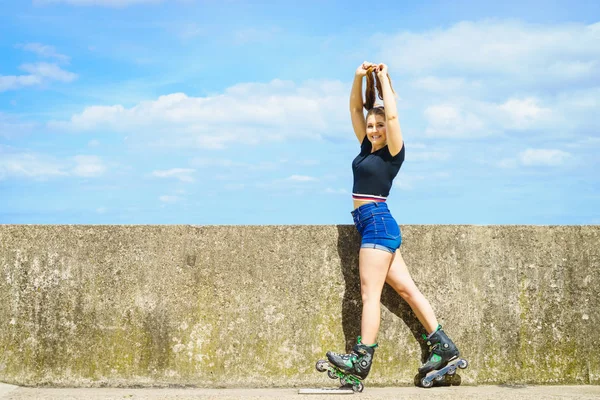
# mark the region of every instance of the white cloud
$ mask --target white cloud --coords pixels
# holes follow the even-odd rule
[[[532,24],[511,20],[483,20],[475,22],[461,22],[447,28],[416,33],[403,32],[393,36],[378,36],[376,42],[380,47],[379,58],[388,62],[393,79],[398,73],[409,83],[404,88],[405,97],[409,98],[413,109],[422,109],[427,123],[425,134],[431,137],[460,138],[474,138],[500,134],[510,130],[525,131],[542,130],[564,135],[595,132],[600,128],[600,120],[596,116],[600,100],[600,24]]]
[[[8,178],[19,177],[37,179],[45,179],[68,175],[68,172],[64,164],[59,162],[51,157],[32,153],[18,153],[14,154],[2,154],[0,158],[0,180]]]
[[[39,62],[35,63],[29,63],[23,64],[18,68],[29,73],[28,75],[0,75],[0,92],[19,89],[23,87],[38,85],[52,81],[71,82],[78,78],[77,74],[67,71],[63,69],[55,63]],[[38,43],[28,43],[15,46],[24,50],[33,52],[42,57],[52,58],[56,59],[60,62],[69,63],[69,57],[59,53],[51,46],[45,45]]]
[[[23,64],[20,68],[34,76],[43,78],[47,78],[50,80],[55,80],[63,82],[72,82],[77,78],[77,74],[72,73],[61,68],[57,65],[43,62],[32,64]]]
[[[193,182],[194,180],[191,175],[196,171],[194,169],[174,168],[167,170],[157,170],[152,172],[152,176],[160,178],[174,178],[179,180],[183,182]]]
[[[88,107],[80,114],[75,115],[71,118],[71,122],[70,126],[74,129],[79,130],[84,130],[91,129],[100,124],[109,125],[115,121],[125,110],[123,106],[117,105],[119,106],[92,106]],[[52,123],[50,123],[51,127]]]
[[[522,131],[532,129],[555,128],[564,123],[568,129],[574,126],[572,121],[566,124],[567,120],[563,114],[568,104],[555,102],[549,106],[542,106],[540,99],[530,96],[525,98],[510,98],[501,103],[488,102],[476,99],[465,98],[455,99],[442,104],[428,106],[424,111],[424,115],[428,124],[425,132],[427,136],[434,137],[457,138],[475,138],[495,135],[507,130],[513,130]]]
[[[503,104],[499,106],[499,109],[506,112],[508,119],[512,124],[512,129],[526,129],[535,125],[537,121],[547,121],[552,115],[552,110],[538,106],[538,100],[534,98],[528,98],[524,99],[510,99]]]
[[[570,80],[591,77],[600,72],[600,45],[600,23],[590,25],[576,24],[559,24],[551,25],[529,24],[517,21],[495,20],[484,20],[476,22],[460,22],[446,29],[438,29],[422,33],[405,32],[391,37],[381,37],[377,38],[382,47],[380,59],[386,59],[392,68],[399,69],[403,72],[421,74],[436,71],[453,72],[463,74],[480,73],[486,76],[492,74],[516,77],[526,81]]]
[[[556,149],[527,149],[521,152],[515,158],[505,158],[495,163],[496,166],[503,169],[513,169],[520,166],[527,167],[550,167],[563,165],[572,157],[571,153]]]
[[[125,133],[139,141],[163,147],[190,147],[214,149],[273,141],[281,141],[292,137],[318,139],[323,135],[347,134],[349,122],[346,108],[348,87],[337,81],[304,82],[301,86],[287,81],[275,80],[268,83],[245,83],[228,88],[224,93],[205,97],[190,97],[183,93],[172,93],[151,101],[144,101],[128,109],[121,105],[88,107],[78,114],[73,115],[69,121],[51,121],[48,126],[54,129],[74,131],[82,131],[99,129]]]
[[[45,45],[38,43],[28,43],[21,45],[17,45],[18,48],[22,48],[24,50],[32,52],[42,57],[50,58],[54,58],[64,63],[68,63],[70,59],[68,56],[58,53],[53,46]]]
[[[19,89],[23,87],[37,85],[47,82],[52,81],[71,82],[77,79],[77,74],[64,70],[55,64],[47,63],[24,64],[19,68],[31,74],[28,75],[16,75],[0,76],[0,92]]]
[[[0,76],[0,92],[18,89],[22,87],[30,86],[40,84],[42,81],[41,77],[32,75],[21,75],[19,76],[10,75],[6,76]]]
[[[40,5],[51,4],[66,4],[76,6],[96,6],[119,7],[123,7],[131,5],[142,4],[155,4],[161,2],[165,0],[34,0],[34,4]]]
[[[558,166],[563,164],[571,157],[570,153],[561,150],[551,149],[527,149],[519,154],[519,160],[523,166]]]
[[[81,155],[73,157],[76,164],[72,170],[72,174],[76,176],[85,177],[98,177],[103,175],[107,168],[99,157],[95,156],[88,156]]]
[[[0,147],[0,180],[11,178],[22,178],[40,180],[46,180],[61,177],[98,177],[103,175],[107,168],[99,157],[95,156],[86,156],[80,155],[62,159],[49,155],[31,152],[24,152],[9,148],[4,148]]]
[[[424,112],[425,117],[428,122],[428,126],[425,132],[426,136],[437,137],[442,137],[461,138],[486,136],[491,134],[484,119],[475,113],[456,105],[448,104],[442,104],[427,107]]]
[[[495,164],[497,167],[505,169],[513,169],[520,166],[525,167],[554,167],[565,164],[572,157],[571,153],[562,150],[552,149],[528,149],[519,153],[516,158],[506,158],[501,160]]]

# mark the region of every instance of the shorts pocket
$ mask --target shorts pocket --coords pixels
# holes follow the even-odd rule
[[[392,218],[378,217],[381,218],[381,219],[386,235],[394,239],[398,239],[401,235],[400,229],[396,221]]]

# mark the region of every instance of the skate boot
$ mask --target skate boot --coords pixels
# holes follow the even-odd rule
[[[329,362],[345,373],[357,376],[362,380],[366,378],[371,368],[373,355],[377,344],[375,344],[370,346],[360,343],[360,336],[358,342],[353,348],[351,354],[339,354],[332,352],[327,352],[327,357]]]
[[[359,381],[366,378],[371,368],[373,357],[377,344],[371,345],[362,344],[359,336],[357,343],[349,354],[341,354],[330,352],[326,354],[328,361],[320,360],[317,362],[316,369],[321,372],[327,371],[330,378],[335,379],[339,378],[342,386],[352,385],[353,392],[362,392],[364,385]]]
[[[446,374],[451,375],[455,374],[457,366],[462,369],[466,368],[468,364],[466,360],[459,358],[459,351],[455,344],[448,337],[442,329],[440,324],[436,331],[428,337],[423,335],[424,340],[426,340],[429,347],[430,353],[426,363],[419,368],[419,373],[426,376],[421,379],[422,386],[430,388],[433,384],[433,380],[441,381]]]

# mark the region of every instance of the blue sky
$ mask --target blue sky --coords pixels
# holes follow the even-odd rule
[[[406,146],[406,159],[387,201],[399,224],[600,224],[600,2],[584,1],[423,1],[304,1],[294,5],[288,1],[112,0],[4,0],[0,12],[0,224],[351,224],[351,162],[359,148],[350,124],[348,98],[355,68],[365,60],[387,63],[398,97],[398,109]]]

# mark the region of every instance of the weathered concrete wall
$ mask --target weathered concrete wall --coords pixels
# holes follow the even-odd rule
[[[16,226],[0,225],[0,381],[29,385],[51,384],[65,386],[116,385],[280,386],[336,384],[314,369],[314,363],[328,350],[341,351],[359,335],[360,301],[357,267],[359,239],[352,226]],[[600,319],[600,226],[404,226],[402,253],[418,285],[429,299],[443,325],[470,363],[470,368],[460,373],[463,383],[600,383],[600,344],[597,325]],[[423,353],[419,342],[420,326],[404,302],[386,286],[379,346],[368,385],[411,385]]]

